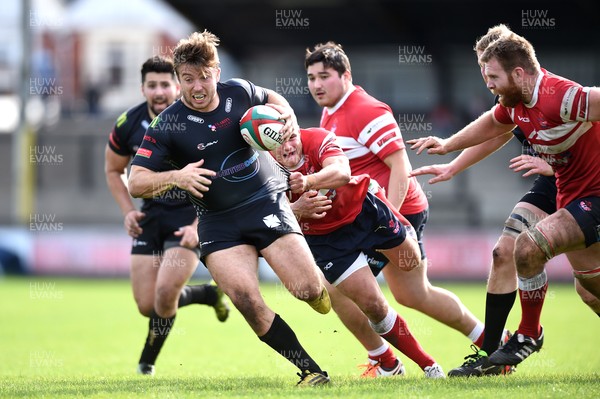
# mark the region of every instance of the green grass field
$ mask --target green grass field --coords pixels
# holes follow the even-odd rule
[[[147,320],[137,313],[127,280],[83,280],[52,278],[1,278],[0,284],[0,397],[17,398],[35,397],[56,398],[210,398],[214,397],[283,398],[301,397],[386,398],[471,398],[552,397],[595,398],[600,395],[599,373],[600,361],[593,343],[599,320],[579,299],[571,285],[550,284],[542,320],[546,331],[544,348],[518,367],[516,373],[510,376],[469,379],[426,380],[416,365],[402,356],[408,375],[404,378],[369,380],[360,379],[357,365],[365,362],[366,354],[333,314],[321,315],[315,313],[305,304],[292,298],[279,284],[263,285],[263,292],[267,301],[295,330],[303,344],[332,378],[331,386],[314,389],[298,389],[295,368],[257,339],[238,312],[234,310],[227,323],[219,323],[210,307],[193,305],[180,310],[174,328],[157,363],[157,375],[151,378],[135,375],[135,368],[147,329]],[[468,353],[469,341],[460,334],[418,313],[395,304],[395,308],[407,319],[413,333],[427,350],[447,371],[460,364]],[[456,293],[478,317],[483,317],[485,286],[481,284],[440,284]],[[510,329],[516,328],[521,313],[517,303],[509,321]]]

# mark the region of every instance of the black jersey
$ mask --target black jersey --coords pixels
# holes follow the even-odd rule
[[[199,214],[230,209],[277,192],[285,191],[287,185],[274,171],[265,152],[253,150],[242,138],[239,127],[239,121],[246,110],[252,106],[267,103],[268,94],[266,90],[240,78],[216,84],[220,103],[215,110],[205,113],[190,109],[179,99],[153,120],[132,163],[159,172],[165,170],[165,161],[179,169],[191,163],[204,159],[202,167],[216,172],[208,192],[204,193],[203,199],[190,196],[191,202],[196,206]]]
[[[113,151],[120,156],[134,157],[139,148],[147,129],[151,123],[152,119],[149,113],[147,102],[143,102],[122,113],[118,118],[109,136],[108,146]],[[191,207],[187,192],[176,188],[160,196],[150,199],[144,199],[142,209],[145,210],[152,206],[161,205],[183,207]]]

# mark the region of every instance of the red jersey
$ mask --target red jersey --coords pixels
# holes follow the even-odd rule
[[[335,133],[338,138],[338,142],[350,160],[350,164],[353,175],[368,174],[384,188],[389,191],[390,168],[383,161],[388,155],[405,148],[399,127],[389,106],[371,96],[359,86],[353,86],[339,102],[334,107],[323,110],[320,126]],[[409,186],[403,203],[400,208],[400,212],[407,215],[419,213],[425,210],[428,206],[427,198],[416,178],[412,176],[409,180]]]
[[[369,188],[370,179],[368,175],[362,175],[351,178],[350,182],[345,185],[335,189],[320,189],[319,192],[332,200],[332,207],[323,219],[304,219],[300,221],[305,235],[324,235],[353,222],[362,209],[363,203]],[[303,160],[297,168],[291,171],[307,175],[315,173],[321,170],[325,159],[334,156],[344,156],[344,152],[338,145],[334,134],[320,128],[301,129],[301,140],[303,148]],[[301,194],[292,194],[291,201],[296,201]]]
[[[501,123],[518,125],[536,152],[555,169],[557,193],[557,207],[562,208],[575,199],[590,196],[600,197],[600,164],[597,160],[600,144],[600,123],[588,121],[589,89],[569,80],[550,73],[543,69],[537,80],[531,102],[527,104],[520,103],[514,108],[508,108],[499,104],[495,106],[494,117]]]

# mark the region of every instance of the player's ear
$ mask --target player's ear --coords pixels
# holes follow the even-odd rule
[[[342,80],[346,83],[351,83],[352,81],[352,76],[350,71],[348,70],[346,70],[342,75]]]
[[[519,67],[515,67],[512,71],[511,74],[514,81],[519,83],[523,82],[525,76],[525,72],[523,68]]]
[[[218,67],[216,69],[217,73],[216,71],[216,77],[215,77],[217,82],[221,81],[220,80],[221,69],[222,68]]]

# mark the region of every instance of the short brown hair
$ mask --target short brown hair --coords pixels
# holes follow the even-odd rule
[[[175,77],[174,72],[174,68],[173,61],[169,58],[160,55],[156,55],[146,60],[142,66],[141,73],[142,82],[144,84],[147,73],[151,72],[160,73],[167,73],[171,74],[173,78]]]
[[[485,63],[491,59],[496,58],[506,73],[511,73],[517,67],[523,68],[527,73],[532,74],[539,70],[540,66],[535,54],[533,46],[524,38],[512,32],[511,34],[503,36],[490,44],[483,53],[479,60]]]
[[[508,26],[504,24],[498,24],[488,29],[487,33],[479,38],[477,40],[473,48],[474,52],[483,52],[490,44],[492,42],[498,39],[504,35],[508,35],[512,32]]]
[[[350,60],[342,48],[342,46],[332,41],[329,41],[323,45],[322,43],[315,45],[313,50],[306,48],[305,65],[306,70],[309,66],[319,62],[323,63],[324,67],[328,68],[332,68],[337,71],[340,76],[347,71],[351,72]]]
[[[220,42],[219,37],[206,30],[202,32],[194,32],[186,39],[181,39],[178,43],[173,51],[174,65],[176,72],[182,64],[190,64],[206,68],[210,68],[219,67],[219,58],[217,48]]]

